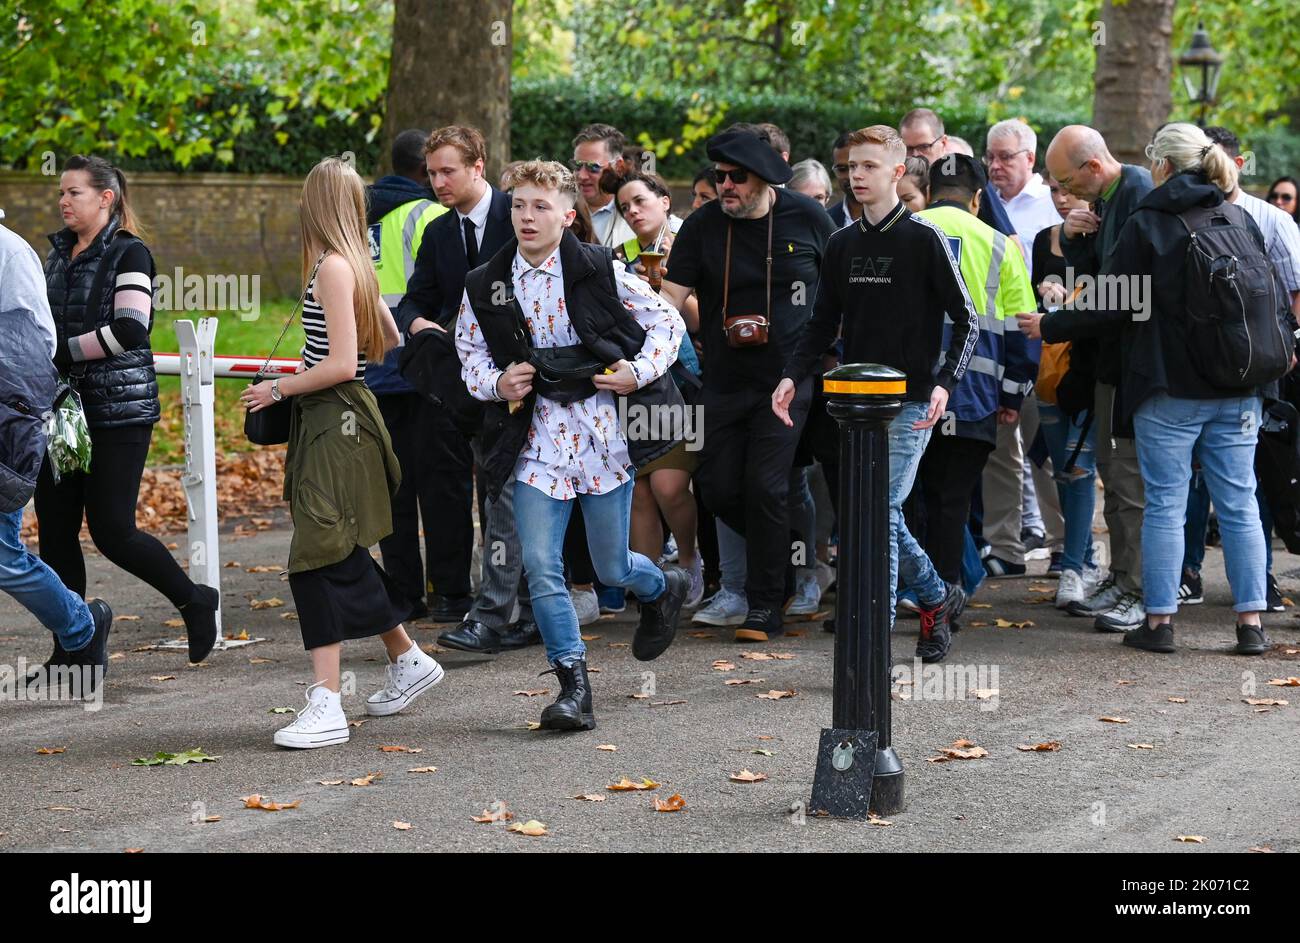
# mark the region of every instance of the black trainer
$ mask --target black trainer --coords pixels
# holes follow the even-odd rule
[[[1148,622],[1124,633],[1123,645],[1147,651],[1159,653],[1171,653],[1175,651],[1172,622],[1152,627]]]
[[[664,566],[665,590],[654,602],[640,602],[640,620],[635,633],[632,645],[633,657],[641,661],[649,661],[658,657],[671,645],[674,638],[682,605],[690,589],[690,576],[678,566]]]
[[[579,660],[568,666],[558,664],[542,674],[555,673],[560,682],[561,690],[556,700],[542,711],[540,721],[541,729],[568,731],[591,730],[596,728],[586,660]]]
[[[94,625],[94,633],[90,642],[83,648],[74,652],[65,652],[63,665],[82,670],[83,686],[82,697],[94,694],[99,684],[106,676],[108,668],[108,657],[107,644],[113,621],[113,614],[110,606],[103,599],[94,599],[88,603]]]
[[[1262,625],[1254,625],[1240,624],[1236,626],[1237,642],[1235,653],[1243,655],[1259,655],[1265,653],[1272,647],[1272,643]]]
[[[1284,612],[1287,607],[1279,588],[1275,577],[1271,573],[1267,575],[1267,587],[1266,594],[1267,610],[1271,612]]]
[[[1179,605],[1193,605],[1200,604],[1204,601],[1202,580],[1200,574],[1184,568],[1179,589]]]
[[[783,614],[781,610],[763,609],[750,609],[744,621],[735,631],[734,642],[765,642],[784,635]]]
[[[954,613],[959,615],[966,605],[966,595],[960,587],[953,584],[946,584],[947,592],[943,600],[935,606],[922,606],[919,612],[921,626],[916,649],[916,656],[926,663],[933,663],[943,660],[950,650],[952,629],[950,621]]]

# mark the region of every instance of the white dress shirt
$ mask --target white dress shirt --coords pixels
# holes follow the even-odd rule
[[[596,495],[608,493],[628,481],[631,464],[626,437],[620,428],[614,393],[600,389],[592,396],[563,406],[538,394],[527,441],[516,464],[515,479],[558,500],[571,500],[581,493]],[[614,268],[619,300],[647,334],[641,352],[629,361],[639,389],[664,374],[675,360],[687,328],[678,311],[652,291],[645,282],[616,264]],[[559,248],[535,268],[517,252],[512,265],[512,283],[535,347],[546,348],[581,344],[567,312]],[[463,366],[462,375],[472,396],[482,401],[501,401],[496,386],[504,370],[494,361],[466,292],[463,296],[456,332],[457,351]]]
[[[1010,199],[1003,198],[1000,193],[995,194],[1002,204],[1019,239],[1021,250],[1030,273],[1031,283],[1033,278],[1032,265],[1032,245],[1039,231],[1061,222],[1061,218],[1053,203],[1050,188],[1042,182],[1041,175],[1034,173],[1022,190]]]
[[[476,248],[481,248],[482,242],[492,200],[493,190],[490,185],[485,187],[485,192],[473,209],[467,214],[462,213],[457,209],[458,223],[461,233],[462,246],[468,251],[468,247],[464,245],[464,219],[469,218],[475,226]]]

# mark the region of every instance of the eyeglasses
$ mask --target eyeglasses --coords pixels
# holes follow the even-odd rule
[[[832,171],[838,175],[847,175],[849,172],[849,168],[848,164],[842,163],[832,164]]]
[[[942,141],[943,135],[927,144],[910,146],[906,147],[906,152],[907,156],[920,156]]]
[[[1072,175],[1060,178],[1057,178],[1057,182],[1060,187],[1069,191],[1070,185],[1074,176]],[[1087,160],[1075,167],[1076,171],[1086,166],[1090,162]]]
[[[1279,193],[1270,193],[1267,198],[1268,202],[1273,203],[1277,202],[1284,203],[1290,203],[1294,201],[1295,196],[1291,194]]]
[[[726,170],[719,168],[715,168],[713,172],[715,181],[719,186],[725,183],[729,177],[737,185],[746,183],[749,178],[749,171],[743,168],[738,168],[730,170]]]
[[[1008,164],[1021,154],[1031,153],[1029,149],[1022,149],[1012,152],[986,152],[983,156],[983,160],[986,165],[991,165],[996,162],[1004,164]]]
[[[593,161],[585,161],[569,160],[569,168],[576,173],[584,169],[593,174],[599,174],[607,164]]]

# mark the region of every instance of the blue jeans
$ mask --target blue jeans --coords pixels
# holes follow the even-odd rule
[[[946,596],[946,587],[926,554],[909,531],[904,520],[902,506],[912,490],[923,453],[932,433],[932,429],[913,430],[913,423],[925,419],[929,404],[908,402],[891,422],[888,429],[890,530],[890,592],[889,609],[892,628],[900,573],[906,586],[916,590],[920,603],[927,607],[938,605]]]
[[[1095,479],[1096,472],[1095,425],[1090,426],[1070,473],[1062,473],[1067,461],[1079,444],[1081,427],[1061,412],[1058,406],[1038,401],[1039,420],[1052,464],[1065,526],[1065,537],[1061,564],[1063,569],[1082,573],[1091,548],[1092,526],[1096,498]]]
[[[1204,558],[1211,504],[1203,473],[1200,468],[1194,468],[1189,493],[1185,531],[1185,547],[1183,569],[1199,575]],[[1273,573],[1273,522],[1271,513],[1261,487],[1257,486],[1256,495],[1265,544],[1267,573]]]
[[[536,488],[517,481],[514,487],[514,510],[533,611],[551,664],[569,664],[585,657],[586,649],[581,639],[576,613],[564,580],[563,545],[574,502],[553,499]],[[656,600],[667,588],[663,572],[648,558],[629,550],[629,529],[634,480],[630,475],[628,481],[613,491],[600,495],[580,494],[576,500],[581,502],[590,554],[599,581],[605,586],[629,588],[642,603]]]
[[[1142,564],[1145,605],[1149,614],[1176,614],[1184,550],[1184,531],[1193,458],[1199,459],[1209,493],[1218,511],[1226,569],[1237,612],[1256,612],[1266,610],[1265,543],[1259,517],[1253,464],[1262,404],[1259,397],[1201,400],[1181,399],[1160,393],[1140,404],[1134,418],[1138,456],[1145,488],[1145,508],[1142,527]]]
[[[0,515],[0,588],[11,595],[26,608],[48,629],[55,634],[65,651],[77,651],[89,644],[94,634],[93,620],[85,600],[66,588],[51,568],[27,550],[20,537],[22,509]]]

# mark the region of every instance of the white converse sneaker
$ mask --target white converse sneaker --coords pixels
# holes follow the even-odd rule
[[[324,682],[317,682],[306,689],[307,706],[297,714],[295,721],[277,731],[272,739],[275,745],[288,748],[307,749],[328,746],[347,742],[349,738],[348,722],[341,706],[341,695],[324,687]]]
[[[740,625],[744,622],[749,611],[746,599],[743,595],[737,594],[723,588],[713,596],[709,604],[695,613],[691,622],[698,624],[718,626]]]
[[[418,644],[412,643],[411,648],[394,662],[386,665],[386,682],[382,688],[367,698],[366,713],[372,716],[388,716],[400,712],[418,696],[442,680],[445,671],[438,662],[419,648]]]
[[[800,574],[797,580],[794,599],[786,610],[786,615],[797,616],[815,615],[820,604],[821,592],[815,572]]]
[[[593,588],[584,590],[570,589],[570,596],[576,612],[579,626],[585,626],[599,620],[601,613],[599,599]]]
[[[1058,588],[1055,599],[1055,609],[1066,609],[1073,603],[1082,603],[1087,591],[1083,575],[1077,571],[1065,569],[1060,572]]]

